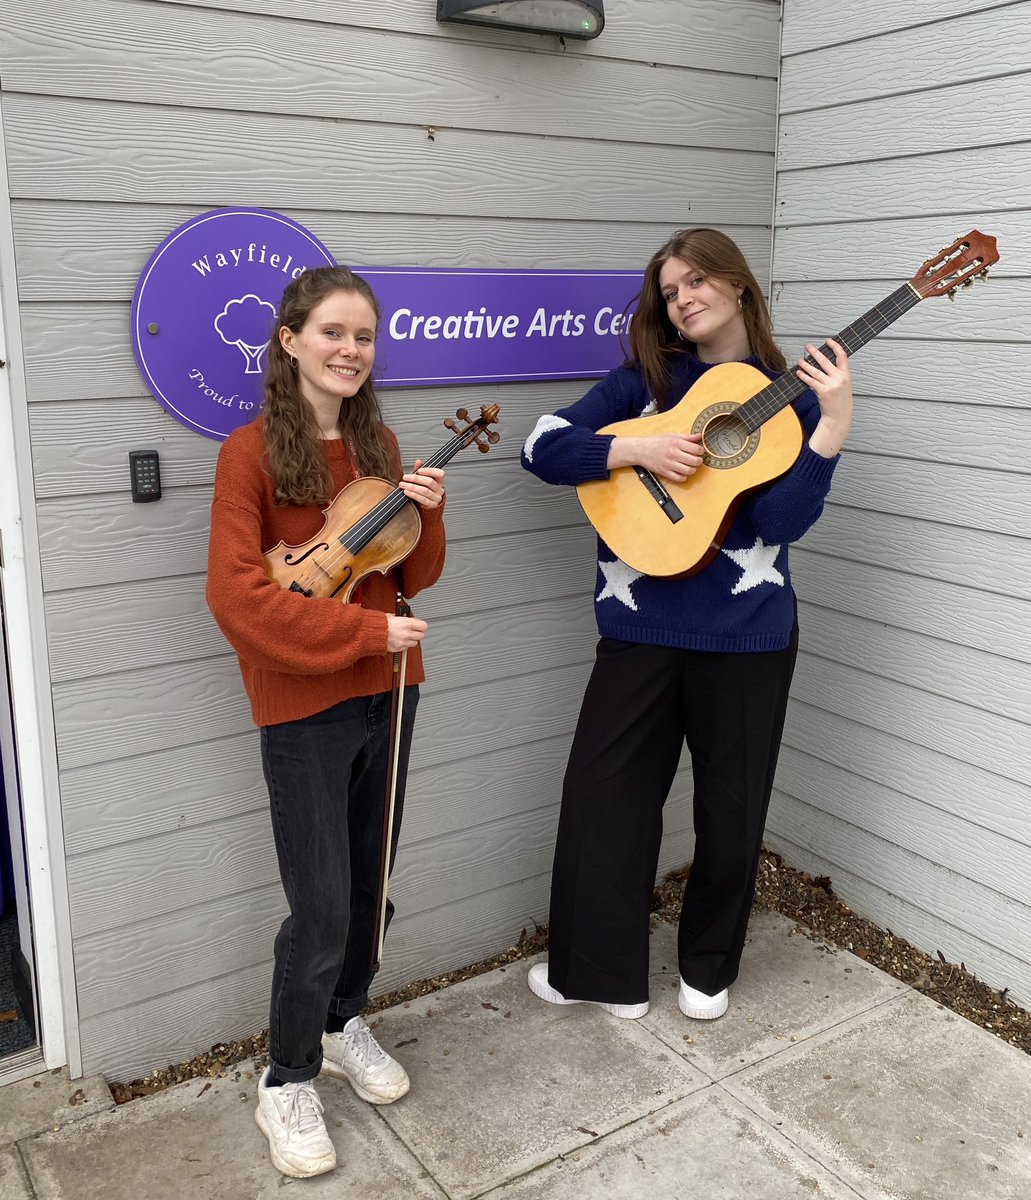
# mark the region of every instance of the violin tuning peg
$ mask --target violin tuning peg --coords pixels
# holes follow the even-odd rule
[[[488,432],[486,436],[488,440],[492,445],[497,443],[500,439],[500,434],[494,430]]]
[[[461,421],[465,422],[469,420],[468,411],[464,408],[460,408],[456,411],[456,415]]]

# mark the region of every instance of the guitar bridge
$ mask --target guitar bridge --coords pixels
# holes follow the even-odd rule
[[[683,519],[683,514],[676,504],[671,495],[654,475],[645,468],[638,465],[633,468],[646,489],[669,520],[672,525]]]

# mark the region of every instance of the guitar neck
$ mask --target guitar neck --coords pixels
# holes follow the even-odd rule
[[[908,281],[839,333],[836,339],[849,356],[869,342],[923,298]],[[738,408],[735,414],[752,432],[803,393],[808,386],[792,371],[785,373]],[[833,361],[834,355],[828,344],[821,345],[821,352]],[[815,362],[811,355],[805,355],[806,362]]]
[[[352,554],[360,552],[405,505],[412,502],[398,486],[352,526],[338,537],[339,544]],[[478,427],[472,427],[453,437],[423,464],[429,467],[442,467],[462,449],[472,441]]]

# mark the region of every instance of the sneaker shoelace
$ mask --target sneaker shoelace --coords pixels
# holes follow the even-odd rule
[[[313,1085],[309,1083],[285,1084],[283,1090],[286,1102],[285,1121],[288,1127],[293,1127],[302,1137],[312,1133],[319,1132],[324,1128],[322,1103]]]
[[[361,1059],[365,1066],[373,1069],[381,1067],[389,1062],[389,1058],[379,1045],[367,1024],[363,1022],[353,1029],[344,1031],[342,1035],[345,1041]]]

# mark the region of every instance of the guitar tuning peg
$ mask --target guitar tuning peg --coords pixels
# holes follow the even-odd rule
[[[954,301],[956,297],[956,288],[954,287],[949,289],[947,293],[948,298],[950,301]]]

